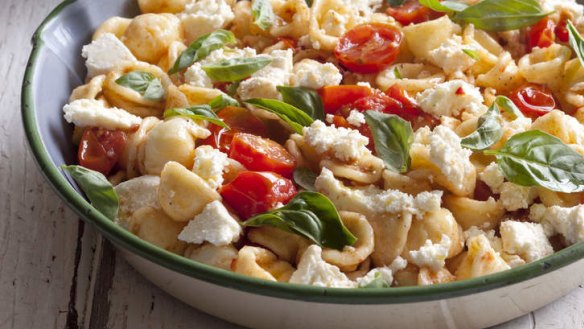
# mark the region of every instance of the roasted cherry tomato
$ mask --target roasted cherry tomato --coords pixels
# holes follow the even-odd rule
[[[321,95],[325,112],[329,114],[334,114],[342,108],[355,102],[355,101],[364,97],[371,96],[373,93],[372,89],[366,86],[350,85],[342,85],[338,86],[326,86],[319,91]]]
[[[276,142],[269,139],[245,133],[236,133],[233,138],[230,149],[229,157],[244,165],[247,169],[257,171],[271,171],[279,174],[285,177],[291,177],[296,164],[295,158],[281,145]]]
[[[209,128],[212,134],[200,143],[204,145],[209,145],[219,149],[224,152],[228,153],[234,135],[239,132],[243,132],[265,137],[268,137],[268,131],[263,121],[254,116],[251,112],[246,109],[237,107],[227,107],[218,112],[218,117],[222,119],[231,129],[227,129],[214,125],[210,125]]]
[[[527,84],[510,93],[509,97],[521,111],[525,115],[534,119],[544,115],[555,109],[556,105],[556,102],[551,91],[546,87],[534,84]]]
[[[418,0],[406,0],[402,5],[395,7],[389,7],[386,12],[391,16],[397,21],[403,25],[417,24],[420,23],[438,18],[444,15],[444,13],[440,13],[432,10],[420,4]]]
[[[244,171],[239,173],[233,181],[223,186],[220,191],[221,195],[226,203],[235,210],[241,219],[246,219],[258,214],[268,211],[276,207],[278,203],[286,204],[289,201],[296,195],[297,191],[292,181],[272,172],[262,172]]]
[[[537,23],[527,29],[526,34],[526,43],[527,51],[531,52],[533,48],[537,47],[541,48],[545,48],[549,47],[554,43],[555,39],[555,22],[548,17],[545,17]]]
[[[126,133],[119,131],[106,130],[101,128],[92,127],[86,129],[80,141],[78,152],[78,161],[80,165],[89,169],[97,171],[107,176],[118,162],[121,155],[124,151],[126,145],[127,137]]]
[[[357,26],[345,33],[341,38],[334,52],[337,59],[348,69],[354,72],[361,73],[373,73],[381,71],[392,63],[398,55],[403,36],[402,32],[397,27],[379,23],[372,23]]]
[[[554,32],[557,40],[564,43],[568,43],[569,41],[569,33],[567,27],[567,18],[566,20],[565,18],[560,20],[560,21],[555,28]]]

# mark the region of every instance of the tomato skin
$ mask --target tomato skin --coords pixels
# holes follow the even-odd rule
[[[548,17],[545,17],[537,23],[527,29],[526,34],[526,43],[527,51],[531,52],[533,48],[537,47],[541,48],[545,48],[549,47],[554,43],[555,39],[555,35],[554,31],[556,26],[554,21]]]
[[[556,105],[556,102],[551,91],[546,87],[540,85],[528,83],[520,87],[511,93],[509,97],[525,116],[535,119],[546,114],[555,109]]]
[[[79,144],[78,155],[78,161],[81,166],[101,173],[107,176],[119,161],[121,155],[124,151],[127,140],[127,134],[121,131],[109,130],[101,128],[93,127],[89,127],[84,132]]]
[[[211,125],[207,128],[212,132],[210,136],[201,142],[201,145],[209,145],[222,151],[222,152],[229,153],[232,140],[235,134],[239,132],[243,132],[264,137],[268,136],[268,130],[264,122],[256,117],[249,111],[243,108],[228,106],[217,113],[218,117],[222,119],[231,129],[226,129],[215,125]]]
[[[297,194],[297,190],[292,181],[272,172],[264,172],[244,171],[239,173],[233,181],[225,185],[221,188],[220,193],[224,200],[230,207],[234,209],[241,219],[246,219],[258,214],[274,209],[278,203],[286,204]]]
[[[554,31],[556,37],[560,42],[567,43],[569,42],[569,33],[567,27],[567,20],[562,18],[555,28]]]
[[[373,95],[372,89],[366,86],[350,85],[342,85],[338,86],[326,86],[319,91],[323,102],[325,113],[330,114],[335,114],[342,108],[353,103],[357,100],[365,97]]]
[[[403,34],[397,27],[379,23],[371,23],[358,26],[346,32],[341,38],[334,52],[335,56],[340,62],[345,67],[351,71],[359,73],[375,73],[380,71],[392,64],[399,54],[400,46],[403,39]]]
[[[257,171],[271,171],[289,178],[291,177],[296,165],[296,160],[284,147],[276,142],[269,139],[245,133],[236,133],[233,138],[230,149],[229,157],[244,165],[247,169]]]
[[[418,0],[406,0],[402,5],[395,7],[389,7],[386,11],[387,14],[391,16],[397,21],[403,25],[417,24],[438,18],[446,14],[444,13],[440,13],[432,10],[420,4]]]

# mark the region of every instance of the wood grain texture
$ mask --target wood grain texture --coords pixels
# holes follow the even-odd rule
[[[0,0],[0,102],[3,112],[0,116],[0,328],[14,329],[77,328],[99,329],[146,328],[168,329],[189,328],[217,328],[230,329],[238,327],[199,312],[176,300],[151,284],[132,269],[124,260],[117,257],[111,245],[103,242],[99,234],[89,225],[83,225],[77,218],[58,198],[42,177],[28,151],[21,126],[20,111],[20,86],[25,64],[30,51],[30,38],[35,28],[60,0]],[[542,309],[498,327],[504,329],[584,328],[584,289],[580,288],[558,301]]]

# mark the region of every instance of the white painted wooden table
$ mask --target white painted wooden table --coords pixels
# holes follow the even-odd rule
[[[30,37],[38,24],[60,0],[0,0],[0,305],[0,328],[29,329],[65,328],[69,329],[132,328],[238,328],[197,311],[175,300],[137,274],[126,262],[117,257],[109,244],[105,243],[93,227],[83,224],[60,200],[42,177],[27,149],[20,117],[20,88],[24,67],[30,51]],[[562,299],[540,310],[499,327],[508,329],[549,328],[584,328],[584,291],[581,287]]]

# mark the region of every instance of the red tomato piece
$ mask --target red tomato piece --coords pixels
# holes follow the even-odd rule
[[[542,48],[546,48],[550,46],[554,43],[555,39],[555,22],[548,17],[545,17],[537,23],[527,29],[526,34],[526,43],[527,51],[531,52],[533,48],[537,47]]]
[[[211,135],[200,143],[203,145],[209,145],[222,151],[228,153],[234,135],[239,132],[243,132],[264,137],[268,136],[268,130],[263,121],[254,116],[251,112],[246,109],[237,107],[226,107],[217,113],[218,117],[222,119],[231,129],[227,129],[214,125],[210,125],[209,128]]]
[[[127,139],[126,133],[119,131],[106,130],[101,128],[92,127],[86,129],[80,141],[78,152],[78,161],[80,165],[89,169],[100,172],[107,176],[118,162],[121,155],[124,151],[126,145]]]
[[[560,21],[555,28],[554,32],[556,37],[560,42],[567,43],[569,42],[569,33],[567,27],[567,21],[565,18],[560,20]]]
[[[320,90],[322,100],[325,113],[330,114],[335,114],[342,108],[355,102],[357,100],[372,95],[373,93],[372,89],[366,86],[350,85],[341,85],[339,86],[326,86]]]
[[[509,97],[525,116],[535,119],[548,113],[556,108],[556,102],[551,91],[549,88],[535,84],[527,84],[510,93]]]
[[[246,219],[258,214],[274,209],[278,203],[286,204],[298,193],[292,181],[272,172],[262,172],[244,171],[239,173],[235,179],[221,188],[220,193],[224,200],[230,207],[234,209],[241,219]]]
[[[416,24],[435,19],[445,15],[445,13],[440,13],[432,10],[420,4],[418,0],[406,0],[402,5],[395,7],[389,7],[386,12],[389,15],[395,18],[395,20],[404,25]]]
[[[285,177],[291,177],[296,165],[295,158],[281,145],[276,142],[269,139],[245,133],[236,133],[233,138],[230,149],[229,157],[244,165],[247,169],[257,171],[269,171],[277,173]]]
[[[396,27],[379,23],[371,23],[357,26],[345,33],[341,38],[334,52],[337,59],[348,69],[354,72],[361,73],[376,73],[391,65],[398,55],[403,36],[402,32]]]

